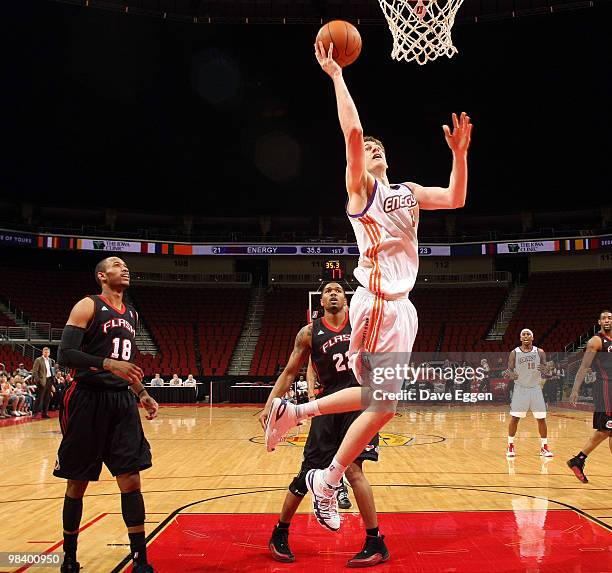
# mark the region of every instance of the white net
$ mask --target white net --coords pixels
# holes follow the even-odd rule
[[[452,43],[451,32],[454,23],[456,14],[464,0],[378,0],[388,22],[393,38],[393,49],[391,55],[394,60],[416,61],[422,65],[441,56],[451,57],[458,51]]]

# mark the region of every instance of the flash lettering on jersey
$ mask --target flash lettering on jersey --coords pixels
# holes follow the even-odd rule
[[[350,341],[350,334],[342,334],[332,337],[322,345],[321,349],[324,354],[332,347],[338,343],[343,342]]]
[[[134,336],[135,336],[135,329],[127,320],[120,318],[114,318],[107,321],[102,325],[102,329],[105,335],[109,330],[113,328],[124,328]]]

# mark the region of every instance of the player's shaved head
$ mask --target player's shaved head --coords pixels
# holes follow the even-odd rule
[[[604,315],[608,315],[612,314],[612,311],[608,310],[602,310],[600,313],[599,319],[602,320],[604,317]]]
[[[117,258],[115,257],[108,257],[98,262],[95,268],[95,279],[98,285],[101,286],[101,282],[99,278],[98,273],[102,272],[106,272],[107,268],[109,264],[112,259]]]
[[[333,282],[329,282],[324,286],[323,291],[324,292],[327,290],[325,289],[336,288],[334,289],[339,288],[344,294],[344,290],[343,288],[339,283]]]

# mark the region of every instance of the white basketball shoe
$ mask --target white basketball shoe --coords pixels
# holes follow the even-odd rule
[[[319,524],[325,528],[335,532],[340,529],[340,518],[338,510],[337,494],[341,486],[335,487],[329,485],[324,479],[324,470],[320,469],[312,469],[307,472],[306,477],[306,485],[312,496],[312,501],[314,514]]]

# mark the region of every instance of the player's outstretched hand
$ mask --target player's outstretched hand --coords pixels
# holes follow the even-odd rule
[[[574,390],[572,390],[572,391],[569,398],[569,402],[572,407],[574,407],[577,405],[578,397],[578,392]]]
[[[265,431],[267,420],[269,416],[270,409],[270,405],[271,404],[267,403],[264,408],[261,412],[259,416],[259,421],[262,428]]]
[[[452,133],[450,127],[444,124],[443,129],[448,146],[454,154],[466,154],[470,144],[472,128],[473,126],[468,115],[463,111],[459,119],[455,113],[452,114],[453,126]]]
[[[104,364],[105,369],[110,371],[114,374],[128,381],[129,384],[137,383],[142,381],[144,374],[141,368],[134,364],[129,362],[110,359],[105,359]]]
[[[333,43],[330,42],[328,53],[326,53],[323,42],[319,42],[314,44],[315,50],[315,55],[320,66],[329,76],[333,78],[337,75],[342,73],[342,69],[339,65],[333,58]]]
[[[144,407],[147,412],[146,420],[153,420],[157,415],[159,407],[158,403],[149,395],[145,392],[142,396],[140,400],[141,405]]]

